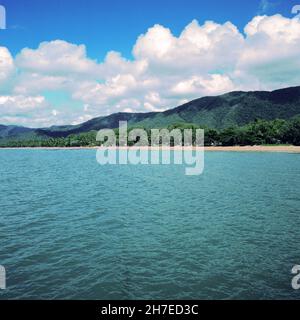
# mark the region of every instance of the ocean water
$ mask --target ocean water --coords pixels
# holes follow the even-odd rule
[[[291,268],[300,262],[300,155],[284,153],[253,153],[207,152],[205,156],[205,169],[201,176],[185,176],[183,166],[173,165],[132,165],[122,166],[112,165],[100,166],[95,160],[96,150],[0,150],[0,264],[6,268],[7,278],[7,290],[0,290],[0,299],[281,299],[300,299],[300,292],[291,288]]]

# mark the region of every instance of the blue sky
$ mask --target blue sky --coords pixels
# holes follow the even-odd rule
[[[161,111],[205,95],[216,95],[236,90],[272,90],[284,87],[300,85],[300,18],[291,13],[292,6],[300,4],[300,0],[150,0],[75,0],[0,0],[0,4],[5,6],[7,14],[7,30],[0,30],[0,124],[14,124],[35,127],[79,123],[97,116],[120,112],[138,112]]]
[[[229,21],[233,23],[242,31],[247,22],[254,16],[260,13],[271,15],[275,13],[281,13],[286,16],[291,16],[291,7],[300,1],[294,0],[270,0],[266,1],[256,0],[247,1],[242,0],[104,0],[7,0],[0,0],[0,4],[6,6],[8,30],[1,33],[1,44],[7,46],[14,55],[25,47],[35,48],[43,41],[49,41],[57,39],[63,39],[69,42],[79,44],[84,43],[87,47],[89,56],[94,59],[103,59],[106,53],[111,50],[121,51],[125,57],[130,58],[132,48],[138,36],[150,27],[157,23],[166,26],[171,29],[174,34],[178,35],[191,20],[196,19],[201,23],[207,20],[212,20],[218,23]]]

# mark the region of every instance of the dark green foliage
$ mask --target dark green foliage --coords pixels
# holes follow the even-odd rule
[[[287,121],[278,119],[270,121],[257,119],[249,124],[240,127],[236,126],[220,130],[213,129],[202,126],[205,132],[205,146],[219,145],[223,146],[244,145],[280,144],[289,144],[300,145],[300,116]],[[72,134],[66,137],[60,137],[44,139],[32,139],[24,140],[12,139],[8,140],[4,139],[0,139],[0,147],[74,147],[87,146],[91,147],[101,145],[100,141],[96,141],[96,131],[91,131],[86,133]],[[174,129],[180,129],[183,135],[184,129],[192,129],[193,135],[193,144],[195,143],[196,131],[200,126],[190,123],[176,123],[166,128],[170,131]],[[138,129],[143,129],[147,132],[149,145],[151,145],[151,130],[139,126]],[[135,141],[128,141],[128,145],[134,145],[139,139],[138,137]],[[119,129],[114,129],[117,141],[119,136]],[[128,130],[134,129],[136,127],[130,127]],[[173,140],[170,141],[172,146]]]
[[[119,113],[104,117],[95,118],[81,124],[73,126],[54,126],[49,128],[33,129],[15,126],[8,126],[0,125],[0,146],[9,146],[22,147],[26,146],[39,147],[61,147],[94,146],[99,145],[95,139],[97,131],[105,128],[114,129],[118,136],[119,121],[127,121],[130,128],[144,128],[150,137],[150,129],[155,128],[182,129],[193,129],[193,141],[195,141],[195,129],[200,128],[205,128],[205,145],[245,145],[286,143],[300,145],[300,118],[292,118],[300,115],[300,87],[294,87],[268,92],[263,91],[251,92],[233,92],[215,97],[204,97],[190,102],[179,107],[162,112],[140,113]],[[129,141],[130,145],[135,143]]]
[[[221,145],[226,146],[230,146],[239,144],[239,132],[238,128],[231,127],[226,129],[225,129],[220,132],[220,141]]]
[[[293,120],[287,123],[284,127],[282,134],[282,138],[283,140],[295,145],[300,145],[300,117],[298,117]]]
[[[70,126],[53,126],[49,128],[32,129],[28,128],[13,126],[6,126],[0,125],[0,139],[14,139],[23,140],[51,138],[64,138],[69,136],[107,128],[114,129],[119,127],[119,121],[127,121],[129,127],[143,127],[148,129],[155,128],[165,128],[179,124],[191,124],[220,130],[232,127],[240,127],[248,124],[258,119],[272,120],[277,119],[282,119],[287,120],[300,114],[300,87],[294,87],[268,92],[263,91],[249,92],[233,92],[214,97],[205,97],[197,99],[176,108],[161,112],[139,113],[118,113],[103,117],[95,118],[81,124]]]

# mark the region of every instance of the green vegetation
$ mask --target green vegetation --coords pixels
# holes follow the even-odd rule
[[[47,128],[26,128],[18,126],[10,126],[0,125],[0,139],[2,143],[10,141],[23,141],[41,144],[49,144],[49,139],[55,144],[69,144],[69,135],[78,135],[106,128],[114,129],[119,127],[119,121],[127,121],[129,127],[140,127],[148,129],[155,128],[167,128],[175,124],[192,124],[202,127],[215,129],[222,136],[217,139],[215,131],[210,131],[206,134],[211,137],[211,143],[221,140],[226,144],[238,143],[242,135],[238,131],[239,140],[234,133],[238,128],[242,128],[243,134],[249,137],[250,128],[243,128],[250,123],[255,122],[255,119],[263,119],[269,121],[277,119],[289,120],[294,117],[300,115],[300,86],[268,92],[264,91],[246,92],[233,92],[218,96],[212,97],[204,97],[189,102],[178,107],[161,112],[139,113],[117,113],[106,116],[94,118],[81,124],[74,125],[54,126]],[[82,143],[86,144],[86,140],[91,141],[90,139],[80,135],[78,139],[72,138],[70,143],[75,144]],[[259,144],[262,139],[253,133],[249,142],[244,139],[241,143],[254,143],[257,139]],[[294,137],[295,132],[290,131],[291,137],[282,139],[290,141]],[[277,137],[275,140],[267,141],[267,143],[276,143]],[[251,129],[255,130],[258,124]],[[63,137],[63,141],[58,139]],[[272,133],[270,137],[275,136]],[[268,128],[261,128],[264,130]]]
[[[205,131],[205,146],[220,145],[220,146],[249,145],[275,145],[285,144],[300,145],[300,116],[289,120],[278,119],[269,121],[258,119],[244,126],[234,126],[219,130],[209,128],[191,123],[176,123],[167,127],[168,130],[179,129],[183,132],[184,129],[193,129],[193,143],[195,143],[195,135],[196,129],[203,128]],[[97,131],[94,130],[78,134],[72,134],[65,137],[57,137],[45,138],[33,137],[29,139],[0,139],[0,147],[74,147],[87,146],[91,147],[101,145],[96,140]],[[150,138],[152,132],[148,129],[138,125],[138,128],[146,129],[149,139],[149,146],[151,143]],[[118,129],[114,129],[117,139],[119,134]],[[131,141],[127,143],[132,146],[135,142]],[[135,126],[128,129],[129,130],[136,128]]]
[[[176,108],[161,112],[139,113],[117,113],[102,117],[95,118],[77,125],[54,126],[47,128],[30,128],[0,125],[0,147],[62,147],[95,146],[99,144],[95,141],[97,131],[105,128],[114,129],[118,136],[119,121],[127,121],[129,127],[146,129],[149,137],[151,128],[185,129],[190,128],[194,130],[198,128],[205,128],[205,144],[229,146],[236,145],[248,145],[287,144],[300,145],[300,86],[269,92],[265,91],[245,92],[231,92],[223,95],[212,97],[205,97],[191,101]]]

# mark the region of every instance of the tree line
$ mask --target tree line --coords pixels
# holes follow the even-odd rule
[[[183,131],[185,129],[193,129],[193,143],[195,143],[195,135],[196,129],[204,129],[205,133],[205,140],[204,142],[206,146],[233,146],[238,145],[242,146],[249,145],[285,144],[300,145],[300,116],[289,120],[278,119],[270,121],[258,119],[244,126],[234,126],[219,130],[193,124],[179,123],[168,126],[167,130],[179,129]],[[97,130],[84,133],[74,134],[64,137],[34,137],[26,140],[18,139],[9,139],[11,140],[0,139],[0,147],[79,147],[84,146],[89,147],[100,146],[102,142],[96,141]],[[149,145],[151,145],[150,136],[150,130],[140,127],[138,128],[146,130],[149,138]],[[117,139],[118,141],[118,129],[114,129]],[[130,146],[136,142],[132,141],[127,143]],[[128,130],[134,129],[130,127]]]

